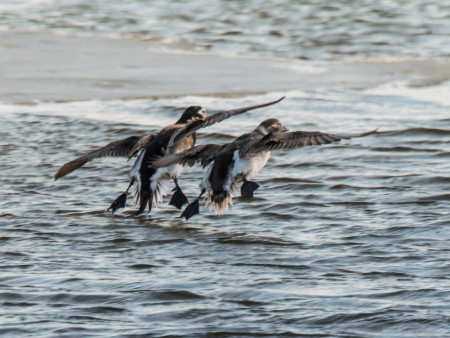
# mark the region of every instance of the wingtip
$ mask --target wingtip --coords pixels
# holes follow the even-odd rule
[[[283,96],[278,99],[273,101],[268,102],[254,106],[248,107],[245,110],[245,111],[250,110],[261,108],[273,105],[278,103],[283,100],[286,96]]]
[[[65,165],[60,168],[59,169],[54,175],[54,179],[55,181],[65,176],[72,171],[67,172],[67,166]]]
[[[378,131],[379,127],[376,128],[370,131],[366,132],[363,133],[358,135],[357,137],[362,137],[367,136],[372,134],[376,134]]]
[[[272,105],[278,103],[287,97],[285,95],[283,96],[278,99],[267,103],[267,105]]]

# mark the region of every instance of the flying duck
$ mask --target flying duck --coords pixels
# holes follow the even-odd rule
[[[274,101],[257,105],[225,111],[221,111],[209,116],[204,108],[200,106],[189,106],[182,114],[178,121],[165,127],[159,133],[143,136],[132,136],[110,143],[105,146],[87,153],[63,165],[55,175],[55,180],[60,178],[79,168],[93,159],[107,156],[124,157],[138,156],[130,173],[131,180],[127,189],[107,208],[113,212],[125,206],[128,191],[137,180],[138,185],[135,194],[136,202],[139,203],[139,208],[132,216],[140,215],[148,207],[150,213],[153,204],[157,205],[167,193],[167,181],[171,179],[175,182],[175,192],[172,197],[170,203],[179,209],[188,202],[178,183],[177,177],[181,172],[183,166],[176,163],[162,168],[152,168],[154,160],[166,155],[171,156],[190,149],[196,144],[196,130],[215,124],[235,115],[241,114],[247,111],[272,105],[281,101],[284,97]]]
[[[199,199],[207,191],[207,205],[214,207],[216,213],[223,214],[223,209],[228,209],[228,205],[232,205],[232,194],[236,195],[235,191],[241,187],[241,197],[253,197],[253,193],[260,186],[255,182],[250,181],[266,164],[270,156],[270,150],[287,150],[306,146],[327,144],[354,137],[362,137],[373,133],[377,130],[357,135],[340,135],[324,133],[317,131],[296,131],[290,132],[282,125],[278,119],[271,118],[260,123],[254,131],[242,135],[230,143],[224,144],[210,144],[200,145],[180,153],[164,157],[158,160],[152,165],[156,168],[162,168],[176,164],[192,166],[196,163],[200,163],[204,168],[212,162],[205,173],[200,185],[201,191],[197,199],[186,207],[181,216],[186,218],[186,220],[199,213]]]

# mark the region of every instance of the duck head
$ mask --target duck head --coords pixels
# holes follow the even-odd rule
[[[189,106],[183,113],[179,119],[176,123],[177,124],[182,124],[194,121],[195,120],[206,118],[208,115],[206,111],[203,107],[199,106]]]
[[[288,129],[284,127],[278,119],[272,118],[264,121],[260,123],[256,129],[256,131],[264,135],[266,135],[273,132],[284,132],[288,131]]]

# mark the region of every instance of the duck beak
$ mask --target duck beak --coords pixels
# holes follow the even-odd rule
[[[289,129],[285,127],[283,127],[282,131],[285,132],[289,131]]]

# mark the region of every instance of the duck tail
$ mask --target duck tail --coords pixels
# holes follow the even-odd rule
[[[221,190],[223,191],[217,192],[219,193],[214,193],[208,196],[208,200],[207,205],[209,204],[211,209],[213,206],[216,213],[216,214],[223,215],[223,211],[229,208],[229,205],[233,205],[232,199],[231,195],[229,191]]]
[[[150,212],[152,208],[153,197],[153,193],[151,189],[147,189],[143,186],[137,189],[140,189],[136,191],[136,200],[139,204],[139,209],[134,213],[130,216],[135,216],[139,215],[144,212],[148,204],[148,212]]]

